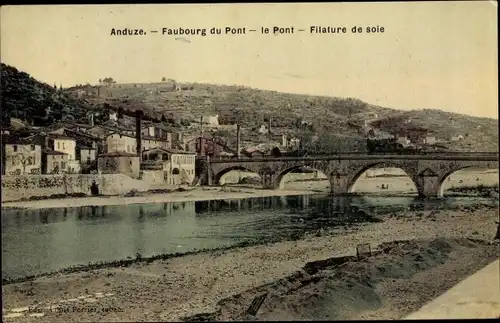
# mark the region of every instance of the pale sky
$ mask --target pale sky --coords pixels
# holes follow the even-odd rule
[[[263,4],[123,5],[1,6],[1,60],[50,84],[56,83],[66,87],[81,83],[96,84],[98,79],[110,76],[120,83],[139,82],[159,82],[163,76],[186,82],[234,84],[285,92],[359,98],[369,103],[397,109],[416,109],[429,108],[480,116],[498,118],[497,31],[496,1],[446,2],[371,3]],[[184,36],[184,40],[161,34],[162,28],[207,28],[207,34],[211,27],[227,27],[247,27],[246,35],[224,35]],[[142,28],[148,33],[144,36],[110,36],[111,28]],[[310,26],[347,27],[347,34],[310,34]],[[260,28],[273,26],[294,27],[295,34],[261,35]],[[351,34],[351,27],[384,26],[384,34]],[[160,31],[154,35],[151,30]]]

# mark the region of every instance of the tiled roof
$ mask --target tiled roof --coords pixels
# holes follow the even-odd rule
[[[50,150],[48,150],[44,151],[45,154],[50,155],[67,155],[67,154],[62,152]]]
[[[194,152],[189,152],[181,150],[171,149],[167,149],[156,147],[158,148],[153,148],[146,150],[145,150],[141,153],[158,150],[163,151],[167,153],[174,154],[197,154]]]
[[[110,152],[108,153],[100,154],[99,157],[138,157],[137,155],[133,153],[121,152]]]
[[[5,135],[0,135],[0,139],[2,143],[3,144],[24,145],[28,145],[33,144],[31,141],[25,138],[20,138],[16,136],[3,134]]]
[[[48,134],[47,136],[52,139],[70,140],[76,140],[70,137],[65,135],[55,134]]]

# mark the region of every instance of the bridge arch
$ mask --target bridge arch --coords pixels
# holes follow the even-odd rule
[[[283,189],[285,184],[285,179],[287,175],[289,175],[295,171],[305,168],[313,171],[322,173],[325,176],[329,183],[328,186],[330,186],[330,180],[329,171],[315,165],[305,165],[301,164],[299,165],[295,165],[288,167],[285,169],[280,171],[276,177],[274,181],[274,186],[279,189]]]
[[[438,197],[443,197],[445,192],[445,188],[448,184],[448,181],[451,181],[451,176],[460,174],[461,171],[472,171],[476,170],[478,172],[475,174],[466,174],[473,177],[473,178],[469,180],[464,173],[465,183],[463,182],[464,178],[460,179],[459,180],[458,184],[464,184],[456,187],[465,187],[485,185],[486,186],[495,182],[498,186],[498,171],[499,173],[498,165],[488,163],[488,164],[482,166],[476,165],[465,165],[454,167],[441,175],[438,179],[438,190],[437,188]],[[490,181],[485,180],[483,176],[487,175],[486,171],[491,171],[492,175],[491,176],[492,180]]]
[[[235,165],[230,167],[225,168],[214,175],[213,180],[213,184],[216,185],[220,185],[220,184],[222,177],[232,171],[244,171],[254,173],[261,179],[261,175],[258,169],[254,169],[240,165]]]
[[[406,177],[410,180],[405,183],[405,189],[398,190],[398,192],[405,192],[419,194],[423,191],[423,187],[420,187],[419,183],[415,180],[416,178],[415,170],[412,169],[400,163],[389,163],[385,161],[383,162],[378,162],[370,163],[359,168],[350,175],[348,177],[346,183],[346,194],[355,193],[356,184],[358,184],[361,177],[369,171],[371,170],[383,168],[388,168],[401,170],[404,173],[400,175],[394,175],[394,177]],[[391,187],[388,183],[387,188]],[[378,188],[375,186],[372,190]],[[382,189],[381,185],[379,188]],[[377,185],[375,182],[374,185]]]

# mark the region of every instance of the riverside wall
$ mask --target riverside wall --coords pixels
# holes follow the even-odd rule
[[[120,195],[125,194],[133,190],[142,191],[150,190],[151,182],[133,178],[125,174],[62,174],[60,175],[38,175],[2,176],[1,180],[2,188],[2,202],[14,201],[36,197],[46,197],[54,195],[71,194],[75,194],[82,193],[90,196],[90,186],[94,180],[99,188],[99,193],[103,195]]]

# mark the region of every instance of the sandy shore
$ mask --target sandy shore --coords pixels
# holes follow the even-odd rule
[[[229,297],[277,280],[301,270],[306,262],[341,256],[355,255],[356,244],[367,243],[374,247],[381,243],[411,239],[462,238],[467,237],[490,241],[495,233],[498,210],[492,207],[466,211],[438,210],[400,214],[386,217],[383,222],[365,224],[351,229],[341,228],[315,234],[298,241],[286,241],[273,244],[248,247],[225,251],[210,252],[148,263],[138,263],[126,268],[111,268],[38,279],[32,282],[3,285],[4,307],[10,314],[17,315],[15,322],[30,322],[39,321],[41,317],[30,317],[29,314],[44,315],[43,320],[53,322],[84,321],[167,321],[178,320],[190,315],[217,311],[217,302]],[[371,318],[399,318],[416,309],[409,306],[406,310],[402,309],[396,314],[374,314]],[[57,303],[57,308],[28,311],[28,307],[36,305],[41,308]],[[411,293],[413,287],[404,285],[398,286]],[[455,275],[452,265],[445,276]],[[430,278],[424,275],[420,278],[422,283]],[[478,260],[470,256],[467,261],[472,263]],[[419,298],[419,294],[412,297]]]
[[[24,201],[18,201],[2,203],[2,208],[27,208],[31,209],[46,208],[58,208],[71,207],[94,206],[119,205],[154,203],[181,202],[210,200],[231,199],[240,199],[256,197],[302,195],[318,194],[318,191],[304,189],[290,190],[267,190],[248,187],[228,187],[206,188],[197,187],[195,188],[188,188],[185,192],[160,193],[144,193],[140,196],[127,197],[123,196],[87,197],[77,198],[55,199]]]

